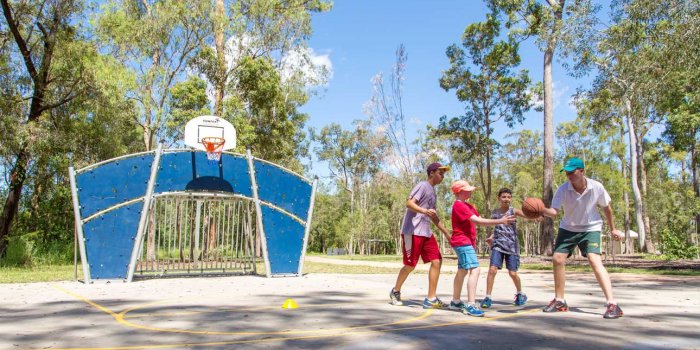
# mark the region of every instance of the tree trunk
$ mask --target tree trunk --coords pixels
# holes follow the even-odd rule
[[[623,224],[625,236],[624,254],[632,252],[632,246],[631,239],[629,234],[630,226],[629,201],[629,194],[627,184],[627,163],[625,158],[624,153],[620,154],[621,169],[623,177],[625,184],[623,191],[623,200],[624,204],[623,219]],[[625,135],[625,129],[621,124],[620,130],[621,142],[625,143],[624,137]]]
[[[217,75],[215,83],[214,100],[214,114],[220,117],[223,115],[223,104],[226,81],[226,69],[227,71],[225,56],[224,29],[225,25],[224,0],[216,0],[214,35],[218,66]]]
[[[3,0],[0,3],[7,26],[7,30],[11,35],[20,53],[26,69],[32,81],[32,95],[26,123],[30,124],[38,120],[44,111],[57,107],[68,101],[63,102],[58,105],[47,107],[45,96],[50,83],[49,74],[52,62],[58,31],[62,28],[61,23],[64,19],[61,6],[56,6],[47,23],[38,22],[43,34],[37,47],[41,46],[44,52],[33,61],[34,47],[28,43],[26,38],[21,35],[27,32],[17,26],[19,22],[15,17],[9,1]],[[11,172],[10,182],[6,199],[0,218],[0,257],[5,255],[11,226],[17,213],[24,183],[27,175],[27,168],[32,157],[27,140],[21,146]],[[29,138],[34,138],[31,127]],[[39,62],[38,66],[34,62]]]
[[[10,228],[17,213],[24,183],[26,178],[28,162],[29,162],[29,152],[24,148],[18,155],[13,169],[11,173],[10,182],[7,196],[0,220],[0,257],[4,256],[8,245],[8,237],[10,232]]]
[[[630,149],[631,174],[630,174],[635,204],[635,215],[637,227],[639,235],[639,248],[642,252],[646,249],[645,244],[646,235],[642,211],[642,204],[643,200],[641,194],[638,184],[637,177],[638,172],[637,169],[637,159],[636,155],[637,151],[637,143],[635,129],[632,119],[632,109],[630,99],[625,99],[626,113],[626,119],[628,126],[628,130]]]
[[[647,196],[647,181],[646,168],[644,160],[644,150],[643,135],[639,135],[639,137],[636,137],[637,143],[637,154],[636,152],[639,175],[641,195],[643,200],[642,203],[642,215],[644,224],[645,236],[645,249],[647,252],[656,253],[656,250],[653,244],[649,217],[647,213],[647,206],[645,203]]]
[[[693,187],[696,200],[700,198],[700,169],[698,163],[698,149],[695,144],[691,146],[690,155],[691,159],[690,160],[692,176]],[[700,235],[700,213],[696,213],[695,220],[696,225],[695,228],[696,240],[699,233]]]
[[[554,133],[553,122],[553,102],[552,79],[552,62],[554,54],[555,42],[553,38],[549,40],[548,46],[544,54],[544,69],[543,73],[544,93],[544,130],[543,147],[544,151],[543,160],[543,192],[542,199],[546,207],[551,207],[551,203],[553,195],[553,137]],[[554,231],[552,218],[545,217],[541,224],[542,233],[540,252],[547,255],[552,255]]]

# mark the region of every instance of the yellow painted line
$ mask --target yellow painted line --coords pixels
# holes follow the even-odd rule
[[[238,309],[230,308],[225,308],[214,311],[192,311],[172,312],[140,313],[133,315],[126,315],[134,310],[145,308],[145,306],[137,306],[124,312],[124,318],[128,319],[156,317],[167,317],[187,315],[228,312],[246,312],[266,310],[273,310],[282,309],[282,306],[263,306],[252,308],[242,308]],[[347,306],[347,303],[335,303],[333,304],[323,304],[303,305],[303,309],[312,308],[321,308],[339,306]]]
[[[350,331],[358,329],[381,327],[413,322],[426,318],[432,314],[434,310],[430,309],[424,312],[419,316],[394,322],[360,326],[327,329],[305,330],[291,330],[271,332],[233,332],[177,329],[169,328],[153,327],[134,323],[126,320],[125,316],[128,312],[152,305],[158,302],[152,302],[129,308],[119,313],[116,313],[88,299],[57,286],[52,286],[55,288],[80,300],[85,302],[114,317],[117,322],[125,326],[135,328],[159,332],[189,334],[220,335],[286,335],[316,333],[334,333]]]
[[[209,342],[165,344],[122,346],[114,347],[74,348],[63,348],[63,350],[105,350],[109,349],[120,350],[143,349],[156,349],[201,346],[214,346],[296,340],[304,340],[377,333],[395,332],[470,324],[475,324],[530,314],[541,310],[537,308],[498,316],[477,318],[471,317],[461,321],[440,323],[436,324],[399,327],[387,329],[366,329],[384,326],[388,326],[412,322],[429,317],[435,310],[430,309],[417,317],[389,323],[363,326],[318,330],[272,332],[225,332],[195,331],[171,329],[143,326],[126,321],[123,316],[127,311],[137,309],[138,306],[125,310],[118,314],[113,311],[75,293],[54,285],[54,288],[78,299],[114,317],[116,321],[124,326],[160,332],[194,334],[221,335],[259,335],[284,334],[288,335],[308,333],[329,333],[300,336],[241,340]],[[141,304],[142,308],[156,303]]]
[[[378,333],[398,332],[400,331],[426,329],[449,326],[483,323],[495,320],[520,316],[532,313],[541,310],[538,308],[499,316],[481,318],[469,317],[469,319],[462,321],[444,323],[418,326],[411,326],[380,330],[370,330],[354,331],[338,334],[330,334],[292,337],[284,337],[244,340],[191,343],[161,344],[151,345],[140,345],[112,347],[78,348],[71,348],[55,349],[58,350],[120,350],[145,349],[155,349],[202,346],[214,346],[271,342],[281,341],[304,340],[316,339],[354,335]]]

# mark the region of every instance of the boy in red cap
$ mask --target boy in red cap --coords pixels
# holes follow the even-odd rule
[[[452,210],[452,226],[453,230],[450,242],[458,258],[458,270],[454,278],[453,297],[448,308],[455,310],[460,310],[465,314],[478,317],[483,317],[485,313],[476,305],[475,296],[480,270],[475,248],[476,244],[476,225],[485,226],[493,226],[501,224],[511,224],[516,220],[514,215],[506,215],[498,219],[486,219],[481,217],[475,207],[468,201],[476,187],[472,186],[466,181],[458,180],[452,184],[451,188],[456,197]],[[469,275],[467,284],[468,296],[467,303],[462,302],[460,298],[463,283],[466,275]]]
[[[390,294],[391,305],[403,305],[401,298],[401,288],[410,273],[414,270],[420,257],[424,263],[430,262],[428,295],[423,302],[423,308],[443,308],[447,306],[435,295],[442,261],[442,257],[436,240],[431,229],[431,221],[450,240],[450,233],[439,220],[436,210],[436,197],[434,186],[443,182],[444,174],[451,169],[438,163],[431,163],[427,169],[428,179],[418,183],[412,190],[407,200],[401,233],[402,238],[403,266],[397,277],[396,283]]]

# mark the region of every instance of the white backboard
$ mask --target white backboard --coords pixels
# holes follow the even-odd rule
[[[236,131],[232,124],[225,120],[216,116],[201,116],[192,119],[185,125],[184,140],[186,145],[199,150],[205,150],[205,149],[201,142],[202,138],[207,137],[217,137],[224,138],[225,142],[222,150],[232,149],[236,147]]]

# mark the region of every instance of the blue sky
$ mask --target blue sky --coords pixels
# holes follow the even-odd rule
[[[406,0],[336,0],[330,12],[312,15],[312,34],[307,44],[314,63],[330,64],[332,75],[327,83],[299,109],[310,116],[306,126],[318,129],[336,122],[347,130],[353,129],[353,120],[369,118],[362,111],[372,96],[372,77],[381,72],[388,79],[396,58],[395,51],[402,43],[405,47],[408,57],[403,84],[404,110],[406,116],[408,140],[413,141],[429,124],[436,125],[442,116],[455,117],[463,114],[464,106],[457,99],[453,91],[444,91],[439,85],[439,78],[450,65],[444,51],[452,44],[460,44],[461,36],[468,25],[485,20],[488,10],[481,0],[438,0],[428,1]],[[568,75],[560,57],[556,56],[553,64],[554,116],[555,129],[560,123],[576,119],[576,110],[571,104],[572,96],[580,87],[588,88],[594,77],[574,78]],[[542,82],[543,55],[532,39],[520,45],[521,69],[527,69],[533,82]],[[504,135],[525,129],[543,132],[543,113],[532,110],[526,114],[524,123],[510,130],[502,121],[495,125],[493,137],[502,144],[508,142]],[[282,77],[299,69],[314,77],[313,69],[309,69],[298,57],[291,55],[283,59]],[[328,181],[328,163],[317,161],[312,146],[312,161],[309,175],[316,175]],[[609,12],[609,3],[603,0],[594,0],[602,6],[599,16],[607,19]],[[657,139],[663,127],[658,126],[647,135],[649,139]],[[557,156],[558,143],[555,135],[555,156]],[[301,159],[305,165],[309,165],[307,159]],[[502,35],[508,35],[503,28]]]
[[[398,0],[336,0],[331,12],[313,15],[313,34],[308,44],[317,55],[328,55],[332,64],[332,79],[319,95],[312,98],[301,110],[311,115],[307,125],[318,129],[333,122],[341,124],[345,129],[350,129],[352,120],[368,118],[363,113],[363,105],[371,98],[372,86],[370,79],[376,74],[383,71],[387,78],[395,61],[395,51],[400,44],[404,44],[408,55],[404,85],[404,108],[409,122],[407,126],[410,139],[414,138],[418,130],[423,130],[427,124],[437,124],[441,115],[456,116],[462,114],[463,106],[456,98],[453,91],[446,92],[439,86],[438,79],[449,66],[445,51],[448,46],[459,42],[464,29],[471,23],[485,20],[486,8],[480,0],[467,1],[437,0],[432,1]],[[577,112],[568,104],[571,96],[579,85],[588,83],[590,77],[584,81],[571,78],[561,66],[561,62],[555,61],[554,69],[555,123],[574,119]],[[522,68],[528,69],[533,81],[542,81],[542,54],[531,41],[521,44]],[[528,114],[524,124],[515,128],[542,130],[542,113],[533,111]],[[494,136],[500,138],[512,131],[502,124],[497,126]],[[315,165],[313,173],[324,172],[323,167]]]

